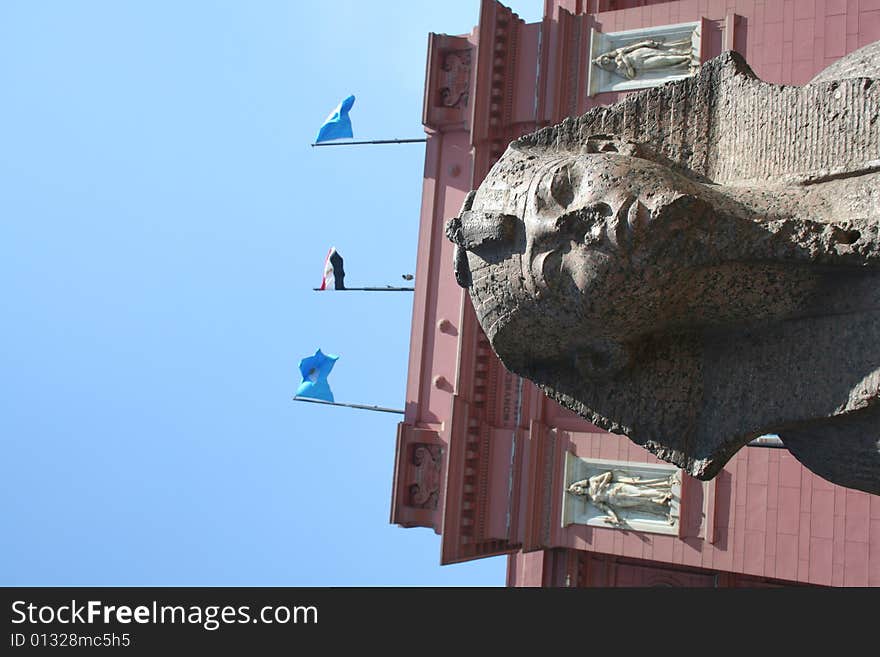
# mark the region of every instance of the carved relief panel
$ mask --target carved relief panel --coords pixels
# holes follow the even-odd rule
[[[442,463],[442,446],[423,443],[413,443],[410,447],[411,452],[410,465],[410,479],[407,504],[409,506],[434,510],[438,505],[440,485],[440,475]]]
[[[681,471],[673,465],[624,462],[596,459],[584,459],[567,452],[566,456],[562,511],[562,525],[579,524],[616,529],[678,535],[681,515]]]
[[[436,129],[461,128],[469,118],[470,93],[472,82],[472,47],[466,38],[431,33],[429,44],[427,82],[423,118],[423,122],[426,126]]]
[[[610,33],[603,33],[592,29],[590,48],[589,81],[589,96],[604,92],[629,90],[654,86],[693,75],[701,63],[701,23],[694,22]]]
[[[438,104],[444,107],[466,109],[468,105],[470,87],[471,53],[470,48],[460,50],[449,50],[441,52],[440,72],[438,72]]]

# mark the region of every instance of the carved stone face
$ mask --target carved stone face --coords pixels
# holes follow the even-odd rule
[[[548,394],[598,425],[630,436],[660,456],[703,478],[717,470],[744,440],[805,416],[823,416],[852,399],[847,387],[829,397],[818,387],[768,403],[779,384],[764,375],[768,354],[785,353],[784,359],[818,362],[812,348],[821,339],[835,340],[836,331],[824,335],[818,315],[847,316],[853,331],[866,332],[873,316],[850,312],[850,308],[874,308],[877,273],[812,266],[809,260],[852,252],[850,232],[836,226],[833,198],[860,198],[861,192],[843,194],[814,187],[814,198],[780,188],[764,196],[749,189],[703,184],[687,178],[671,168],[623,151],[621,144],[608,142],[591,152],[577,154],[509,149],[447,229],[456,246],[456,277],[470,290],[477,317],[491,344],[508,369],[541,385]],[[806,208],[820,208],[829,218],[778,230],[784,217],[808,214]],[[829,371],[837,360],[833,350],[825,350],[820,370]],[[740,411],[721,414],[735,403]],[[705,414],[694,423],[694,408]],[[861,184],[847,179],[845,190]],[[859,367],[872,371],[874,360]]]
[[[609,142],[594,143],[594,149],[605,148],[609,151],[578,154],[538,154],[509,149],[475,194],[469,197],[461,216],[450,222],[450,237],[459,245],[456,268],[459,283],[471,288],[480,321],[496,348],[535,365],[537,355],[529,353],[528,344],[541,344],[542,359],[567,360],[588,375],[606,377],[624,367],[631,359],[624,344],[628,335],[676,318],[657,314],[656,309],[632,303],[633,296],[650,292],[664,276],[652,274],[646,282],[646,263],[654,261],[652,232],[674,229],[684,216],[712,213],[711,195],[707,197],[702,187],[651,161],[618,152],[625,146]],[[504,295],[498,295],[498,279],[508,279]],[[663,257],[670,261],[677,257],[674,248]],[[530,334],[540,330],[540,340],[531,338]],[[687,212],[683,205],[690,205],[696,212]],[[541,317],[553,317],[553,321],[541,321]]]
[[[613,261],[619,266],[634,250],[652,218],[659,216],[664,208],[684,195],[686,182],[674,180],[669,171],[644,160],[614,153],[600,153],[559,159],[536,174],[530,187],[524,215],[528,272],[536,291],[561,290],[572,285],[583,295],[591,294],[593,287],[601,283],[604,274]]]
[[[849,78],[803,87],[776,87],[759,82],[738,55],[730,52],[703,66],[697,77],[657,87],[519,139],[511,145],[446,229],[455,246],[455,279],[469,291],[479,325],[507,369],[536,383],[548,396],[601,428],[624,435],[700,479],[712,478],[741,446],[762,433],[776,433],[803,464],[832,482],[880,494],[880,351],[876,350],[880,323],[880,173],[876,169],[877,134],[869,118],[875,116],[880,86]],[[811,117],[836,143],[798,141],[803,129],[798,117]],[[773,126],[776,141],[760,141],[764,124]]]

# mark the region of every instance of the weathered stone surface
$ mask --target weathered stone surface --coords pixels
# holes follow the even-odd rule
[[[874,42],[863,47],[847,56],[842,58],[821,72],[812,80],[811,84],[851,78],[880,78],[880,42]]]
[[[512,371],[533,380],[553,398],[603,428],[621,434],[701,479],[712,478],[738,449],[761,433],[777,433],[803,465],[835,483],[880,495],[880,353],[877,348],[880,335],[880,79],[851,75],[879,70],[880,50],[876,45],[835,66],[840,75],[822,75],[804,87],[779,86],[759,81],[739,55],[730,51],[704,65],[697,76],[650,89],[515,141],[446,229],[456,246],[456,279],[469,290],[480,322],[499,358]]]

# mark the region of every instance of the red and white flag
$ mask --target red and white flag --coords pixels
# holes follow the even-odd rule
[[[345,290],[344,281],[343,259],[338,253],[334,247],[331,247],[325,260],[323,278],[319,290],[326,290],[330,289]]]

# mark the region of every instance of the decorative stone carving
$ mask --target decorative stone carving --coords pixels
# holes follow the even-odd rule
[[[880,144],[880,60],[876,46],[869,64],[856,52],[858,77],[837,78],[799,87],[772,85],[758,80],[740,55],[730,51],[704,65],[697,75],[646,91],[514,141],[446,229],[455,245],[455,278],[469,290],[481,326],[506,368],[537,383],[551,397],[601,427],[624,435],[699,479],[713,478],[738,449],[759,435],[774,433],[807,468],[837,484],[880,494]]]
[[[566,486],[563,503],[563,525],[580,524],[670,534],[678,534],[681,497],[681,475],[679,470],[671,466],[614,462],[601,460],[580,459],[569,453],[566,457]]]
[[[439,497],[440,479],[440,474],[442,463],[442,450],[441,446],[415,442],[412,446],[412,464],[414,468],[414,480],[409,486],[409,496],[408,505],[419,508],[436,509]]]
[[[591,47],[590,94],[607,91],[619,91],[657,85],[693,74],[700,65],[700,23],[688,23],[613,33],[592,32]]]
[[[468,104],[468,99],[470,84],[471,58],[470,50],[455,50],[444,53],[441,66],[440,101],[441,106],[456,108],[466,108]]]
[[[602,53],[592,61],[600,67],[627,79],[632,80],[648,71],[654,71],[666,69],[693,68],[699,65],[694,62],[691,46],[691,39],[668,43],[658,40],[644,40]]]

